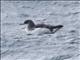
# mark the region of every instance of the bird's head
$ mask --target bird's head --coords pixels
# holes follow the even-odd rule
[[[19,25],[31,24],[33,24],[35,23],[31,20],[25,20],[24,22]]]

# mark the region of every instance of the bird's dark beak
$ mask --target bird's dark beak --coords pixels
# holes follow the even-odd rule
[[[19,25],[26,25],[24,23],[20,23]]]

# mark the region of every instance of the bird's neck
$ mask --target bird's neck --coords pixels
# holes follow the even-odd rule
[[[35,28],[35,24],[31,22],[32,23],[29,23],[27,28],[29,29],[27,30],[33,30]]]

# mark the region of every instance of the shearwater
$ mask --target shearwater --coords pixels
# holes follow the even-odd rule
[[[45,24],[36,24],[31,20],[25,20],[24,23],[19,24],[21,25],[25,25],[28,26],[24,29],[27,31],[32,31],[36,29],[44,29],[42,28],[47,29],[52,33],[58,31],[59,29],[63,27],[63,25],[56,25],[56,26]],[[57,29],[54,31],[52,30]]]

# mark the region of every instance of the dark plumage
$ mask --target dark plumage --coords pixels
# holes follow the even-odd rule
[[[55,26],[43,24],[36,24],[36,26],[32,20],[26,20],[26,22],[25,20],[23,24],[20,25],[28,24],[28,28],[29,30],[33,30],[35,28],[46,28],[50,30],[52,33],[54,28],[55,30],[56,28],[56,31],[63,27],[63,25],[59,25]]]

